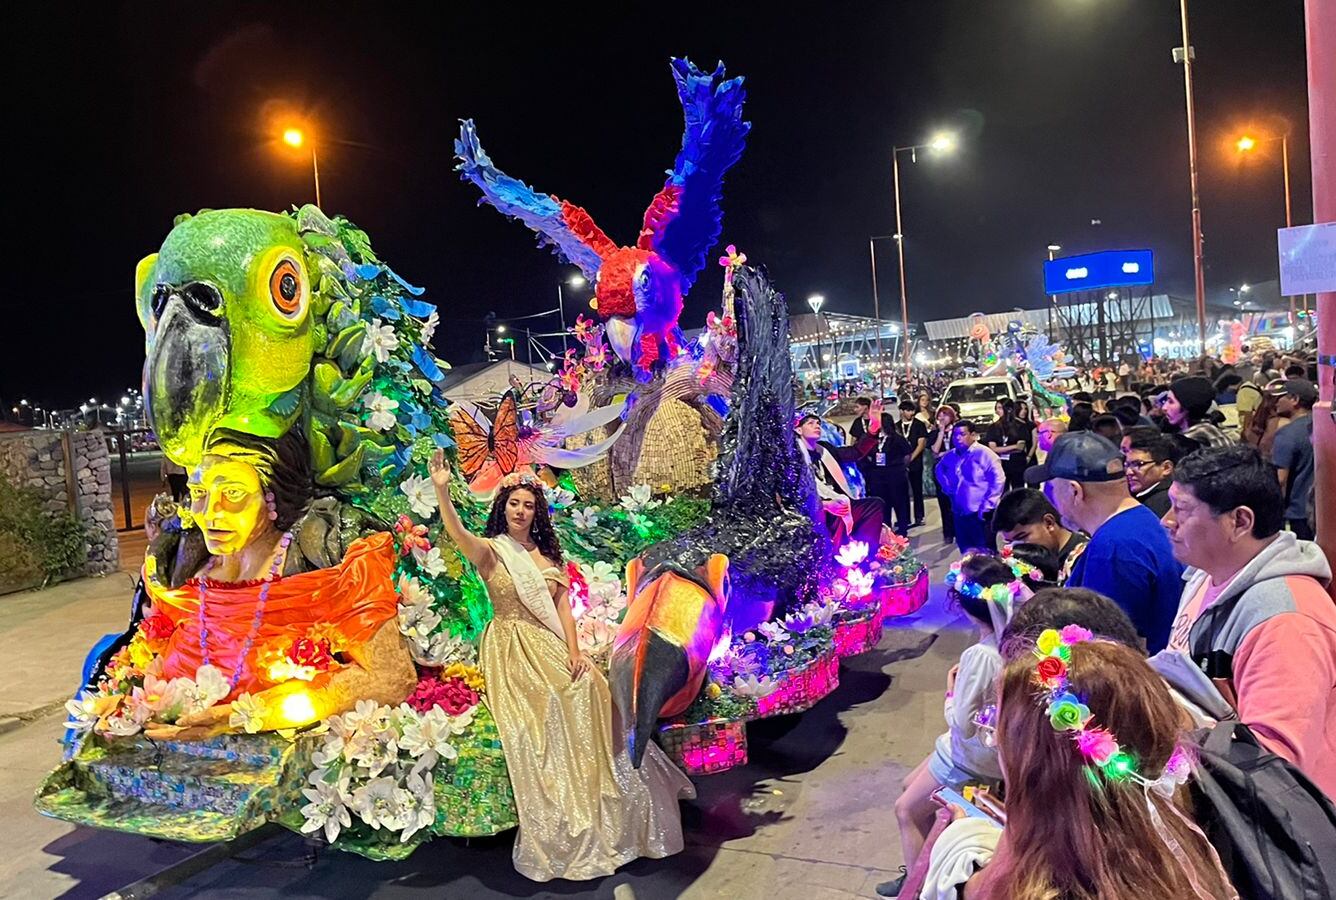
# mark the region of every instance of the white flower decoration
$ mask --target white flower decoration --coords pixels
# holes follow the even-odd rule
[[[193,712],[213,706],[225,697],[232,689],[228,681],[216,667],[211,664],[207,664],[199,667],[196,672],[190,704]]]
[[[352,808],[362,821],[374,828],[382,828],[397,831],[405,826],[403,806],[397,779],[388,777],[376,777],[355,791],[352,798]]]
[[[124,714],[118,714],[105,718],[105,733],[112,736],[129,736],[137,733],[142,730],[142,723],[132,716]]]
[[[401,605],[430,607],[434,599],[431,593],[414,577],[405,574],[400,576],[398,583]]]
[[[559,487],[548,490],[549,503],[552,508],[561,509],[568,507],[575,502],[576,496],[573,492],[564,488]]]
[[[433,309],[426,320],[423,322],[420,339],[421,345],[425,348],[429,346],[439,323],[439,315],[437,310]]]
[[[867,558],[869,547],[866,542],[856,540],[845,543],[840,549],[836,557],[837,562],[846,567],[855,567]]]
[[[435,818],[434,790],[431,776],[412,772],[405,781],[405,788],[399,791],[398,798],[401,805],[401,819],[404,823],[400,841],[406,843],[418,831],[431,825]]]
[[[405,605],[401,604],[398,611],[398,620],[400,632],[407,637],[415,641],[429,641],[431,634],[441,622],[441,616],[429,607],[424,605]]]
[[[856,599],[868,596],[872,592],[874,577],[871,573],[865,573],[854,570],[849,570],[847,578],[849,587],[848,595]]]
[[[351,827],[351,819],[348,808],[344,805],[343,794],[347,787],[346,783],[329,783],[320,778],[320,772],[311,775],[312,788],[303,788],[302,793],[310,802],[301,808],[305,820],[300,830],[304,833],[310,833],[323,829],[327,841],[331,843],[336,840],[342,828]]]
[[[446,572],[446,565],[439,547],[434,546],[428,551],[424,551],[419,548],[414,548],[412,554],[417,565],[431,577],[438,577]]]
[[[396,424],[395,411],[398,407],[398,402],[389,398],[378,392],[373,392],[364,398],[363,405],[368,414],[366,421],[367,427],[379,432],[385,432],[394,428]]]
[[[430,520],[438,507],[438,503],[433,483],[430,479],[415,474],[409,476],[402,481],[399,489],[408,499],[410,507],[415,514],[426,520]]]
[[[81,732],[89,730],[96,724],[98,717],[96,709],[97,703],[97,695],[85,692],[66,702],[65,708],[70,718],[66,724],[68,728]]]
[[[456,732],[448,715],[438,707],[434,707],[426,713],[419,713],[414,721],[406,726],[399,745],[413,757],[422,760],[421,769],[430,770],[440,758],[451,760],[457,758],[457,750],[451,742],[451,738]]]
[[[660,505],[660,501],[652,499],[652,490],[649,485],[632,485],[628,494],[621,497],[621,505],[629,512],[637,512],[652,509]]]
[[[767,621],[757,626],[757,631],[765,637],[768,642],[778,642],[783,640],[788,637],[788,633],[783,624],[778,621]]]
[[[392,325],[385,324],[378,318],[373,318],[367,329],[361,349],[363,355],[373,354],[378,362],[383,363],[389,360],[391,354],[399,345],[399,340]]]
[[[743,696],[758,698],[766,697],[777,688],[776,682],[768,675],[758,677],[754,675],[736,676],[732,684],[734,693]]]
[[[242,693],[231,704],[231,713],[229,717],[229,726],[242,729],[248,734],[253,734],[262,730],[264,716],[270,711],[264,701],[248,693]]]
[[[572,520],[576,528],[580,530],[587,530],[596,527],[598,521],[597,510],[593,507],[587,507],[582,510],[574,510],[572,513]]]

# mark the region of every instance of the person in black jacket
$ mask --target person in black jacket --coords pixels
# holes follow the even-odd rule
[[[1174,469],[1183,452],[1172,436],[1164,434],[1152,427],[1141,427],[1130,430],[1122,439],[1121,447],[1129,489],[1135,498],[1162,519],[1171,506],[1168,491],[1173,479]]]
[[[906,469],[908,478],[908,484],[913,500],[913,527],[921,527],[924,523],[925,512],[923,486],[924,456],[928,441],[928,427],[917,415],[918,409],[914,401],[906,400],[899,403],[900,421],[895,424],[895,430],[908,446],[908,457]]]
[[[883,413],[880,417],[880,430],[875,434],[876,446],[858,461],[858,467],[863,475],[868,496],[879,498],[883,504],[884,525],[892,526],[897,534],[906,537],[910,526],[910,477],[907,473],[912,451],[911,445],[891,421],[891,415]],[[858,436],[860,421],[856,420],[850,434]],[[921,504],[921,460],[920,462],[920,500]]]
[[[998,401],[996,405],[997,419],[986,430],[983,440],[1001,459],[1009,491],[1024,486],[1024,472],[1028,465],[1029,445],[1031,438],[1029,427],[1016,418],[1016,405],[1014,400],[1007,398]]]

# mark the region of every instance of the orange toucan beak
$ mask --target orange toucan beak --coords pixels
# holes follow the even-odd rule
[[[612,650],[609,677],[614,700],[629,730],[629,748],[634,766],[639,767],[658,720],[685,711],[701,690],[709,656],[723,627],[728,595],[728,557],[716,553],[694,571],[687,571],[666,562],[647,574],[639,557],[628,564],[627,577],[630,600]]]

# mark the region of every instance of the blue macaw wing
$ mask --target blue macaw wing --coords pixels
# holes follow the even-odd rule
[[[684,294],[705,265],[708,253],[718,240],[722,226],[721,194],[724,174],[740,158],[751,125],[741,119],[745,93],[742,78],[726,79],[722,62],[709,76],[701,72],[687,59],[673,59],[672,68],[684,114],[683,144],[663,189],[646,213],[639,246],[654,250],[681,272]]]
[[[455,142],[455,152],[460,164],[456,168],[463,179],[473,182],[482,192],[484,201],[505,215],[519,220],[539,235],[539,246],[553,245],[557,253],[569,262],[579,267],[587,279],[594,281],[603,262],[599,254],[567,226],[561,202],[551,196],[538,193],[518,179],[513,178],[496,169],[481,146],[472,120],[462,120],[460,139]]]

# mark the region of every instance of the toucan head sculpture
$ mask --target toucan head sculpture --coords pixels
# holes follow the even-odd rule
[[[701,690],[710,653],[722,630],[729,593],[727,556],[715,554],[693,570],[668,560],[647,571],[641,558],[632,559],[627,568],[629,604],[612,649],[609,677],[613,698],[628,728],[627,741],[633,764],[639,767],[658,720],[684,712]]]

